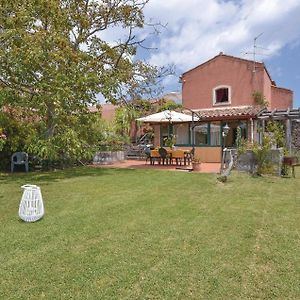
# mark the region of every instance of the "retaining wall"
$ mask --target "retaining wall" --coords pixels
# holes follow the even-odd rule
[[[125,156],[124,151],[114,151],[116,152],[110,151],[104,151],[100,152],[97,152],[94,156],[93,160],[93,164],[112,164],[115,162],[123,161],[125,160]]]

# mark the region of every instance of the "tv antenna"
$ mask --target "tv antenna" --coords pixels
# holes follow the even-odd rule
[[[253,55],[253,68],[252,72],[255,73],[256,71],[256,56],[259,55],[266,55],[268,54],[262,53],[257,52],[257,49],[268,50],[270,50],[269,49],[258,46],[257,43],[258,38],[262,36],[263,34],[263,32],[258,35],[259,36],[254,37],[253,42],[253,52],[245,52],[244,55]]]

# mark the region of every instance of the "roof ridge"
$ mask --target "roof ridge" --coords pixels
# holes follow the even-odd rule
[[[294,92],[292,90],[287,88],[281,87],[275,85],[271,85],[272,88],[282,89],[287,91]]]
[[[221,52],[219,54],[208,60],[198,65],[183,73],[181,74],[183,75],[192,71],[195,69],[199,68],[208,63],[221,56],[229,58],[246,62],[259,64],[263,66],[266,70],[268,74],[269,74],[264,63],[265,62],[260,62],[243,58],[238,57],[231,55],[223,54],[225,53]],[[272,78],[269,75],[270,79]]]

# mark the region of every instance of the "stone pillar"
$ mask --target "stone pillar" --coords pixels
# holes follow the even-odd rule
[[[154,130],[154,145],[155,147],[160,146],[160,125],[156,124],[152,126]]]
[[[292,150],[292,139],[291,134],[292,136],[291,125],[291,121],[292,120],[288,119],[286,121],[286,146],[288,150],[289,154],[291,154]]]
[[[251,132],[250,130],[251,143],[255,142],[254,141],[254,123],[252,117],[250,120],[250,128]]]
[[[300,120],[298,121],[294,120],[292,123],[292,134],[291,138],[292,142],[292,147],[297,150],[300,151]]]

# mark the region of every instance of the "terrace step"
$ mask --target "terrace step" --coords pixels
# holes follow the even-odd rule
[[[144,151],[141,147],[137,146],[132,146],[128,149],[127,150],[125,155],[126,159],[142,160],[146,158],[145,157]]]

